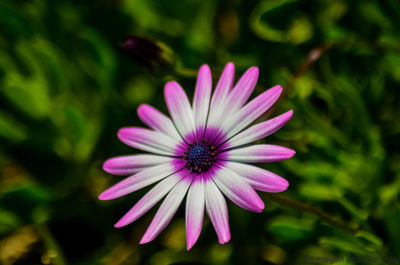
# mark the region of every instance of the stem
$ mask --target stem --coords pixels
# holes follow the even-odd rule
[[[176,74],[183,77],[188,77],[193,78],[191,77],[196,77],[197,73],[197,69],[193,69],[185,68],[181,66],[177,66],[175,69]]]
[[[331,215],[316,207],[303,203],[279,196],[271,194],[265,193],[263,196],[281,205],[311,213],[317,216],[323,220],[335,226],[349,231],[353,233],[356,233],[360,231],[356,226],[356,225],[345,222]]]
[[[49,252],[52,263],[56,265],[66,265],[67,263],[56,241],[49,230],[46,224],[42,223],[38,224],[36,224],[36,227],[39,233],[43,239],[48,252]]]
[[[49,218],[49,209],[45,206],[39,206],[34,209],[33,214],[33,219],[35,227],[42,239],[46,248],[48,256],[51,260],[52,264],[57,265],[66,265],[67,263],[59,245],[56,240],[53,236],[47,225],[47,221]]]
[[[382,43],[377,43],[360,40],[341,40],[343,41],[329,42],[324,43],[312,49],[302,63],[295,73],[293,77],[286,85],[287,89],[285,95],[289,93],[292,88],[295,81],[305,73],[309,70],[310,67],[324,55],[333,49],[343,47],[359,47],[368,48],[374,50],[387,50],[396,53],[400,53],[400,48],[398,47]]]

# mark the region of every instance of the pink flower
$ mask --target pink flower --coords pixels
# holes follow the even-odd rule
[[[118,136],[120,140],[130,146],[151,153],[117,157],[107,160],[104,165],[104,170],[112,174],[130,176],[105,191],[99,196],[99,200],[108,200],[120,197],[155,183],[158,183],[134,205],[132,209],[116,223],[114,227],[122,227],[135,221],[166,196],[155,216],[140,242],[142,244],[152,241],[170,222],[186,195],[186,226],[187,250],[191,249],[197,240],[201,231],[205,209],[215,229],[220,243],[224,244],[230,240],[230,234],[227,205],[223,195],[244,209],[255,212],[261,212],[264,208],[264,204],[255,190],[267,192],[281,192],[288,188],[288,181],[275,174],[247,163],[275,162],[291,158],[296,152],[281,146],[265,144],[247,145],[278,131],[292,116],[292,110],[274,118],[249,127],[248,126],[273,105],[282,92],[282,86],[275,86],[245,104],[255,87],[258,77],[258,67],[250,67],[232,89],[234,74],[234,64],[228,62],[211,97],[212,81],[209,66],[203,65],[199,70],[193,103],[191,107],[185,92],[177,82],[168,82],[165,87],[165,98],[172,120],[151,106],[141,105],[138,109],[139,118],[151,129],[132,127],[119,129]]]

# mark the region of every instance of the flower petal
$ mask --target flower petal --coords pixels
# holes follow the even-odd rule
[[[170,175],[180,169],[178,164],[167,163],[152,167],[151,167],[132,176],[131,176],[116,184],[99,195],[99,200],[108,200],[120,197],[133,192],[140,189],[152,184]],[[185,165],[182,163],[181,168]]]
[[[277,192],[281,192],[287,189],[289,185],[287,180],[271,172],[261,168],[250,165],[240,163],[232,162],[227,162],[225,165],[226,167],[235,172],[242,177],[253,187],[257,190],[273,193]]]
[[[253,91],[257,83],[259,72],[258,67],[251,67],[243,74],[230,93],[228,101],[229,101],[229,108],[232,113],[236,111],[242,107],[246,103]]]
[[[180,85],[176,81],[172,81],[167,83],[164,90],[166,103],[174,123],[180,134],[184,137],[187,142],[193,142],[195,129],[194,124],[194,119],[191,107],[187,97],[184,91]]]
[[[203,179],[203,175],[198,175],[193,180],[187,196],[186,203],[186,230],[187,246],[187,250],[190,250],[197,240],[200,234],[202,227],[204,213],[205,203],[205,199]]]
[[[165,196],[182,178],[182,177],[179,171],[161,181],[148,192],[123,216],[114,226],[117,227],[122,227],[127,225],[133,222],[139,218],[149,210]]]
[[[201,135],[197,135],[197,139],[200,139],[203,135],[205,126],[206,126],[207,119],[209,108],[211,91],[212,87],[212,81],[210,68],[206,65],[203,65],[199,70],[197,80],[195,92],[193,102],[193,114],[195,122],[195,128],[202,128]]]
[[[179,146],[178,142],[162,133],[142,128],[130,127],[119,129],[118,135],[119,139],[126,144],[130,146],[141,150],[159,154],[164,155],[175,155]]]
[[[227,105],[228,101],[227,101],[230,89],[231,89],[233,84],[235,71],[234,64],[229,62],[225,67],[214,92],[212,97],[209,114],[208,121],[207,123],[209,127],[215,127],[221,124],[223,119],[223,114]]]
[[[276,162],[288,159],[292,157],[296,153],[295,151],[285,147],[274,145],[261,144],[259,145],[254,145],[247,147],[239,148],[226,151],[228,152],[228,156],[227,160],[241,162],[255,163],[266,162]]]
[[[217,122],[209,123],[211,128],[207,130],[206,137],[216,144],[221,143],[227,136],[230,137],[235,134],[227,135],[227,134],[233,125],[240,124],[241,120],[238,119],[238,114],[242,112],[240,109],[246,102],[255,88],[257,82],[259,71],[257,67],[251,67],[242,76],[230,93],[226,101],[222,108],[223,113],[222,111],[218,116]],[[245,119],[246,117],[241,116],[240,115],[241,119]]]
[[[213,225],[218,237],[219,243],[222,244],[227,243],[230,239],[231,236],[230,233],[228,215],[228,211],[225,199],[211,178],[205,179],[204,183],[205,187],[206,209],[208,215]]]
[[[115,157],[107,160],[103,165],[103,169],[107,172],[111,174],[118,175],[131,175],[138,172],[145,170],[149,167],[170,162],[172,161],[172,158],[166,156],[162,156],[147,154],[141,154],[139,155],[131,155]]]
[[[276,101],[279,97],[282,91],[282,87],[278,85],[271,88],[255,98],[247,104],[235,115],[230,119],[226,119],[226,121],[222,126],[227,133],[227,137],[229,138],[233,136],[239,132],[260,116],[272,106]]]
[[[255,212],[261,212],[264,208],[264,203],[252,187],[246,182],[237,174],[233,171],[225,167],[221,167],[215,174],[212,174],[212,178],[220,190],[231,200],[236,204],[241,207],[247,210]]]
[[[270,135],[276,132],[288,122],[292,116],[294,110],[291,110],[283,114],[274,118],[261,123],[255,125],[241,132],[230,139],[229,140],[229,146],[232,147],[244,145],[258,140]]]
[[[144,244],[149,242],[159,235],[160,232],[166,227],[173,217],[178,209],[189,187],[192,179],[190,172],[187,176],[182,178],[174,187],[169,193],[161,205],[151,223],[141,240],[139,244]]]
[[[140,105],[137,112],[139,117],[142,121],[144,123],[154,130],[161,132],[165,134],[178,141],[182,140],[181,136],[179,134],[170,118],[169,118],[159,111],[151,106],[145,104],[141,104],[143,105]]]

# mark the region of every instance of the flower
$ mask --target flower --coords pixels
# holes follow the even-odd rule
[[[130,127],[119,129],[118,136],[120,140],[130,146],[153,154],[141,154],[111,158],[104,163],[104,170],[114,175],[132,175],[105,191],[99,197],[100,201],[117,198],[158,182],[155,186],[136,203],[131,210],[116,223],[114,227],[122,227],[135,221],[166,196],[155,216],[140,242],[142,244],[152,241],[170,222],[186,195],[186,227],[187,249],[190,250],[200,235],[205,209],[214,227],[220,243],[224,244],[230,240],[227,205],[223,195],[244,209],[255,212],[261,212],[264,208],[264,204],[255,190],[267,192],[281,192],[288,188],[288,182],[278,175],[247,163],[274,162],[288,159],[294,155],[295,151],[281,146],[265,144],[247,145],[277,131],[293,116],[291,110],[275,118],[247,127],[273,105],[283,91],[281,86],[274,86],[245,104],[255,87],[258,77],[258,67],[250,67],[233,88],[234,74],[234,63],[228,63],[223,72],[212,96],[212,79],[209,67],[205,64],[199,70],[192,107],[185,93],[177,82],[171,81],[165,85],[165,98],[172,120],[154,108],[148,105],[139,105],[138,114],[143,123],[153,129]]]
[[[163,43],[147,39],[137,36],[128,36],[123,43],[119,45],[120,48],[127,56],[138,64],[145,67],[149,70],[153,72],[162,71],[167,71],[172,69],[174,62],[172,53],[170,49]]]

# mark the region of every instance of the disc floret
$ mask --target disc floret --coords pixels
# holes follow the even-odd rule
[[[186,167],[194,173],[199,173],[207,171],[216,161],[216,151],[215,147],[208,141],[203,138],[201,141],[190,144],[184,154],[186,155],[182,158],[186,161]]]

